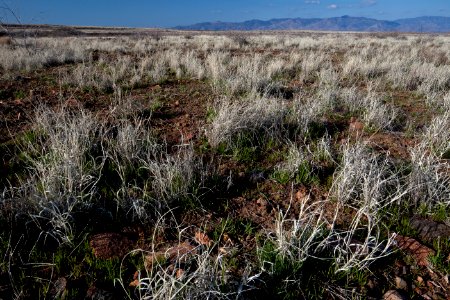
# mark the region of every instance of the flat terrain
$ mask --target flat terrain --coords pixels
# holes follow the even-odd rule
[[[448,299],[450,295],[450,35],[300,32],[199,32],[119,28],[41,26],[9,26],[9,35],[0,37],[0,256],[0,299],[101,299],[237,299]]]

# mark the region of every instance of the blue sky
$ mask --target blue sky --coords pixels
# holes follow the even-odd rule
[[[174,0],[170,1],[136,0],[121,1],[117,0],[0,0],[0,6],[7,6],[11,8],[23,23],[81,25],[147,27],[168,27],[210,21],[241,21],[253,19],[261,19],[301,17],[306,18],[318,17],[322,18],[346,15],[367,17],[388,20],[421,16],[450,16],[450,0],[277,0],[221,0]],[[0,19],[4,22],[14,22],[14,18],[5,9],[0,9]]]

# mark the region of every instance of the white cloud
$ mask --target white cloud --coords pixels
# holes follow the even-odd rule
[[[328,5],[327,8],[330,9],[336,9],[339,7],[335,4],[330,4],[332,5]]]
[[[304,3],[309,4],[320,4],[320,0],[305,0]]]
[[[377,0],[363,0],[361,1],[362,5],[367,6],[372,6],[377,4]]]

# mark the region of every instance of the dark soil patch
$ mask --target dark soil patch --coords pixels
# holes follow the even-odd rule
[[[389,132],[383,133],[377,133],[369,136],[368,139],[369,142],[372,147],[379,152],[386,154],[398,159],[402,159],[406,161],[410,159],[410,149],[415,146],[416,142],[413,138],[406,137],[405,134]]]
[[[156,107],[151,113],[151,125],[159,137],[167,142],[170,149],[184,143],[189,143],[198,140],[202,135],[205,128],[207,109],[214,99],[214,95],[209,84],[201,81],[185,80],[177,80],[154,86],[141,90],[134,91],[132,94],[136,93],[138,98],[147,97],[150,102]]]

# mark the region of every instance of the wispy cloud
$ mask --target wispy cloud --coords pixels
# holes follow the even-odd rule
[[[307,4],[320,4],[320,0],[305,0],[304,3]]]
[[[364,6],[373,6],[377,4],[377,0],[362,0],[361,3]]]
[[[329,9],[337,9],[338,7],[338,5],[336,4],[331,4],[326,7]]]

